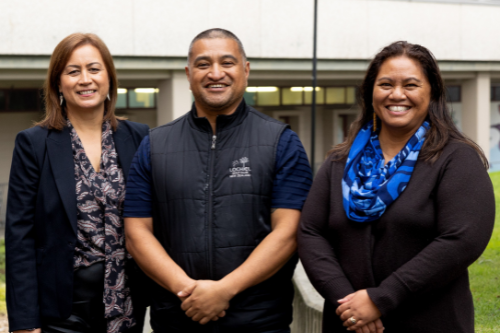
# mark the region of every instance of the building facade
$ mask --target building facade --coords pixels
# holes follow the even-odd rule
[[[208,28],[219,27],[233,31],[242,41],[251,64],[251,72],[245,100],[259,111],[288,123],[299,135],[309,155],[311,151],[311,82],[313,34],[313,0],[189,0],[183,1],[161,0],[106,0],[91,6],[60,0],[42,1],[18,0],[14,2],[3,1],[0,16],[0,141],[0,224],[4,217],[7,184],[16,133],[31,126],[43,116],[41,90],[52,51],[61,39],[73,32],[94,32],[105,41],[114,57],[120,83],[117,114],[153,127],[166,123],[186,113],[191,108],[192,98],[184,70],[189,43],[196,34]],[[330,147],[343,141],[350,124],[360,111],[355,102],[356,87],[361,83],[370,60],[381,48],[399,39],[427,46],[437,58],[449,93],[449,102],[457,125],[483,148],[490,161],[492,170],[500,170],[500,42],[495,31],[500,13],[500,1],[488,0],[436,1],[376,0],[318,0],[318,75],[315,160],[313,165],[318,168]]]

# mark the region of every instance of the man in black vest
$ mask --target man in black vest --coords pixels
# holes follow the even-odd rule
[[[155,332],[263,332],[288,333],[292,317],[293,286],[291,280],[296,263],[296,234],[301,209],[312,181],[311,170],[300,140],[286,125],[265,115],[246,105],[243,98],[250,69],[242,44],[234,34],[224,29],[210,29],[199,34],[191,43],[186,72],[195,101],[190,112],[170,123],[150,131],[136,154],[130,172],[124,213],[127,239],[127,248],[144,272],[156,282],[152,293],[151,324]]]

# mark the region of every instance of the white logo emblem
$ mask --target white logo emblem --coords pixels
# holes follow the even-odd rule
[[[249,163],[249,158],[247,157],[243,157],[238,160],[234,160],[232,163],[232,168],[229,168],[230,178],[239,177],[250,177],[251,175],[251,168],[245,165]]]

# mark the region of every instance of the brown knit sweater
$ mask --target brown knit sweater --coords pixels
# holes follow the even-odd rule
[[[491,235],[495,216],[495,203],[491,181],[476,152],[470,147],[462,143],[449,143],[439,158],[433,165],[419,160],[407,187],[378,221],[361,223],[347,219],[342,203],[342,193],[341,184],[345,163],[326,160],[317,175],[302,212],[301,226],[298,234],[300,258],[312,283],[325,300],[323,332],[346,332],[336,314],[337,300],[357,290],[367,289],[370,297],[382,313],[382,321],[388,333],[474,332],[474,317],[472,296],[470,291],[467,267],[477,259],[485,248]]]

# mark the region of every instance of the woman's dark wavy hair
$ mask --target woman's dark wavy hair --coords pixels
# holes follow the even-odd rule
[[[352,144],[360,129],[373,118],[374,109],[372,105],[373,91],[376,78],[383,63],[390,58],[405,56],[418,62],[431,86],[431,97],[429,105],[427,119],[431,125],[430,129],[427,133],[425,142],[419,157],[425,161],[432,163],[437,160],[448,142],[452,140],[465,143],[473,148],[478,154],[484,165],[488,170],[489,164],[481,148],[474,142],[457,129],[452,119],[446,100],[446,91],[437,62],[432,53],[426,48],[417,44],[412,44],[405,41],[397,41],[383,48],[375,57],[370,64],[363,82],[358,92],[358,102],[361,108],[362,112],[351,125],[348,134],[346,141],[334,147],[328,153],[334,161],[339,161],[347,159]]]

